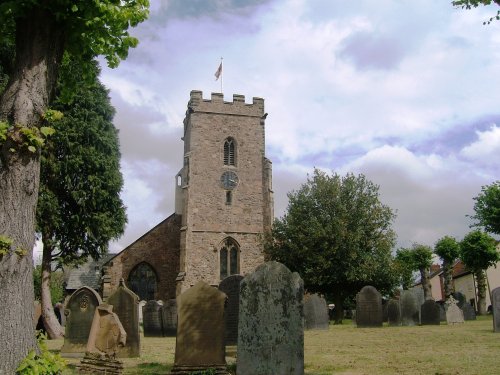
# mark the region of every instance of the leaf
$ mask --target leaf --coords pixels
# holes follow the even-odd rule
[[[78,6],[75,4],[73,4],[71,8],[71,9],[73,12],[77,12],[78,10]]]
[[[51,127],[41,127],[40,130],[41,133],[46,137],[54,134],[55,133],[55,129]]]
[[[33,153],[37,152],[36,151],[36,148],[34,146],[30,145],[29,147],[28,145],[28,150]]]

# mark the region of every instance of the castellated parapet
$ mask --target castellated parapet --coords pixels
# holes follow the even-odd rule
[[[188,107],[197,112],[216,113],[223,113],[229,115],[233,114],[241,116],[262,117],[264,114],[264,99],[256,97],[253,97],[253,103],[249,104],[245,103],[245,95],[233,94],[233,102],[226,102],[222,93],[211,93],[211,100],[203,99],[202,91],[193,90],[190,94],[190,100],[188,104]]]

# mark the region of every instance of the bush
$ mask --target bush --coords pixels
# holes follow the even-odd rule
[[[37,339],[39,350],[39,354],[34,350],[30,351],[28,355],[25,357],[16,370],[16,375],[46,375],[61,374],[66,365],[66,364],[59,354],[55,354],[49,351],[45,342],[47,336],[40,331],[37,331]]]

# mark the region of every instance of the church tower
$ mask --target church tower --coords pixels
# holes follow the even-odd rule
[[[211,100],[204,100],[200,91],[192,91],[184,123],[184,160],[183,167],[177,176],[176,199],[176,214],[181,215],[179,274],[176,278],[178,295],[201,280],[213,285],[218,285],[222,279],[232,274],[248,274],[264,261],[262,238],[264,232],[270,230],[273,216],[272,170],[271,163],[265,156],[265,126],[264,99],[253,98],[253,104],[246,104],[244,95],[233,95],[233,102],[225,102],[222,94],[212,93]]]

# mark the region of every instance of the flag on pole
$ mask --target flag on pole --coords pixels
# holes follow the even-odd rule
[[[217,81],[222,73],[222,60],[218,68],[215,73],[216,81]]]

